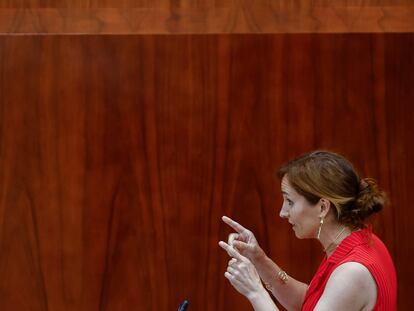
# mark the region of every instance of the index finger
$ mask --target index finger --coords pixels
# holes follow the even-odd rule
[[[220,241],[219,244],[219,246],[223,248],[227,252],[229,256],[241,261],[245,261],[243,260],[247,259],[243,256],[236,250],[228,244],[222,241]]]
[[[236,231],[239,233],[243,233],[241,232],[248,230],[241,225],[235,221],[230,218],[226,216],[223,216],[222,218],[223,222],[224,222],[234,229]]]

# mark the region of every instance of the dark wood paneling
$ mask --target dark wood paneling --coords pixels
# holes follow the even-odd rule
[[[390,192],[392,204],[376,221],[376,230],[388,245],[396,261],[400,287],[400,310],[409,310],[414,281],[409,257],[413,254],[410,203],[408,193],[414,173],[412,166],[413,107],[414,35],[314,35],[291,35],[73,36],[3,36],[0,40],[0,310],[172,310],[187,296],[194,310],[250,310],[247,302],[230,287],[223,276],[227,257],[216,244],[230,232],[220,221],[220,216],[226,214],[234,217],[255,232],[261,244],[277,262],[295,277],[309,281],[322,256],[321,248],[313,242],[296,240],[288,224],[279,219],[280,195],[273,171],[290,157],[315,148],[329,148],[346,154],[365,175],[373,175]]]
[[[313,6],[309,5],[295,6],[259,4],[247,1],[239,6],[199,8],[165,7],[141,8],[79,8],[75,7],[65,8],[23,8],[19,9],[7,8],[0,9],[0,33],[11,34],[17,33],[62,34],[159,34],[178,33],[182,34],[229,33],[319,33],[414,32],[414,5],[394,6],[389,5],[377,6],[344,6],[328,5]]]
[[[414,89],[412,85],[414,78],[414,59],[413,55],[414,47],[414,37],[398,34],[390,37],[385,48],[386,55],[393,55],[393,60],[387,57],[385,63],[386,82],[385,99],[388,104],[386,108],[387,116],[386,123],[391,125],[387,131],[388,146],[386,155],[388,159],[390,171],[390,192],[392,199],[392,207],[391,212],[394,216],[395,225],[393,234],[397,268],[400,278],[400,282],[401,310],[409,310],[412,304],[408,299],[414,291],[414,273],[407,268],[413,263],[411,259],[414,254],[414,243],[410,240],[414,229],[411,221],[413,217],[413,210],[410,203],[411,199],[411,188],[414,183],[414,177],[412,165],[414,157],[414,110],[413,106],[414,98]],[[399,42],[404,42],[403,46]]]

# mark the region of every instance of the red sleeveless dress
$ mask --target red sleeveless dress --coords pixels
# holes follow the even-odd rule
[[[397,310],[397,284],[396,273],[394,265],[390,255],[386,247],[379,238],[368,229],[364,229],[359,231],[354,232],[342,241],[331,256],[328,258],[325,257],[312,280],[307,291],[301,311],[309,311],[313,310],[324,291],[327,282],[332,272],[340,265],[347,262],[357,262],[363,265],[369,270],[376,282],[377,286],[377,301],[373,310],[378,311],[392,311]]]

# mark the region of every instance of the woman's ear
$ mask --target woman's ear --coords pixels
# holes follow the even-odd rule
[[[321,198],[319,202],[320,208],[320,217],[325,218],[327,215],[329,211],[331,206],[331,202],[328,200],[324,198]]]

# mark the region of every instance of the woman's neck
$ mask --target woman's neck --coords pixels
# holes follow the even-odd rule
[[[322,228],[322,233],[319,240],[325,252],[327,257],[330,257],[340,243],[353,232],[349,227],[339,224],[332,224],[331,226],[327,226],[324,228]]]

